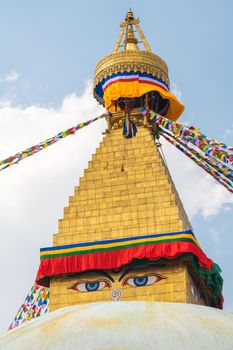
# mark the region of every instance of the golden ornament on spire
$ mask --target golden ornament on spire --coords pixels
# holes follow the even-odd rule
[[[107,110],[113,112],[119,111],[125,108],[125,103],[122,103],[122,99],[133,99],[135,102],[135,107],[141,107],[147,104],[147,100],[152,102],[148,107],[172,120],[177,120],[183,111],[184,107],[173,94],[170,93],[170,84],[167,65],[163,59],[153,53],[141,29],[139,19],[135,19],[131,9],[127,12],[125,20],[120,23],[121,30],[115,46],[113,52],[98,62],[95,69],[94,88],[94,95],[97,100],[106,107]],[[141,42],[145,48],[143,50],[138,47]]]
[[[133,25],[129,26],[128,27],[128,28],[125,39],[125,50],[137,50],[135,51],[139,50],[138,45],[137,47],[138,40],[135,38],[132,26]]]

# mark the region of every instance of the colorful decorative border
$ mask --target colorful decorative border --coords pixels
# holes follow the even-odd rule
[[[134,72],[130,71],[132,72],[126,72],[114,74],[105,78],[96,86],[95,91],[101,99],[103,99],[103,95],[105,90],[112,84],[118,82],[129,82],[138,81],[141,83],[148,83],[159,87],[166,91],[169,91],[169,88],[167,84],[162,80],[150,74],[138,72]]]
[[[165,91],[169,91],[169,90],[166,84],[161,80],[155,77],[147,75],[146,73],[140,73],[128,72],[130,73],[124,72],[125,73],[114,74],[116,75],[106,78],[105,84],[104,82],[102,86],[103,91],[105,91],[110,85],[115,83],[118,82],[130,82],[137,81],[140,83],[148,83],[152,85],[158,86],[165,90]]]
[[[194,244],[200,248],[200,247],[196,239],[191,230],[187,230],[187,231],[168,233],[148,235],[146,236],[140,236],[110,240],[90,242],[75,244],[68,245],[56,246],[45,248],[40,248],[40,256],[41,260],[50,258],[54,258],[74,255],[83,254],[87,254],[97,252],[102,252],[122,249],[145,245],[166,243],[169,242],[190,242]]]
[[[162,258],[173,259],[185,253],[191,253],[197,257],[200,266],[206,269],[211,269],[213,265],[213,261],[208,258],[201,249],[196,239],[191,230],[187,231],[157,234],[118,239],[59,246],[50,247],[41,249],[41,260],[39,270],[36,279],[41,285],[49,286],[49,278],[54,275],[76,273],[89,270],[98,269],[108,269],[117,268],[127,264],[136,259],[146,259],[152,261]]]

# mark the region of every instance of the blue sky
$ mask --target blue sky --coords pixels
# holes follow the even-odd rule
[[[228,144],[233,144],[233,120],[232,115],[233,85],[232,52],[233,32],[232,23],[233,1],[170,0],[165,2],[145,0],[91,1],[54,1],[7,1],[0,0],[0,126],[2,133],[0,144],[0,159],[44,139],[65,128],[101,113],[101,109],[91,98],[91,86],[86,83],[93,78],[95,64],[101,58],[112,51],[119,32],[119,25],[130,5],[136,17],[140,17],[142,28],[154,52],[166,60],[170,71],[170,78],[186,109],[180,120],[199,127],[209,136],[223,141]],[[1,173],[1,195],[0,202],[1,240],[4,252],[0,258],[0,269],[6,283],[0,293],[1,301],[5,300],[0,318],[0,331],[5,330],[32,285],[39,259],[39,248],[51,244],[52,234],[56,232],[58,219],[62,216],[63,207],[67,205],[68,197],[101,138],[101,132],[105,127],[104,122],[99,122],[98,126],[93,126],[75,138],[68,140],[37,156]],[[233,240],[232,223],[233,199],[194,165],[168,147],[165,151],[172,175],[186,207],[198,238],[208,256],[217,262],[223,268],[225,305],[226,310],[233,310],[232,290],[233,280],[231,267],[233,262],[232,253]]]

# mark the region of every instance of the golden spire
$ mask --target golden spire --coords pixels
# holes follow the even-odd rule
[[[127,14],[125,20],[127,24],[126,25],[125,41],[124,45],[124,49],[127,50],[139,50],[138,46],[137,45],[138,41],[134,34],[132,21],[133,22],[134,21],[134,17],[132,12],[131,9],[130,9]]]
[[[184,110],[184,107],[170,91],[170,83],[168,73],[168,68],[166,62],[160,57],[153,53],[141,29],[139,18],[135,19],[131,8],[127,13],[124,21],[120,24],[121,30],[113,51],[113,52],[100,60],[96,65],[94,81],[94,96],[99,103],[103,104],[108,111],[115,112],[124,108],[118,104],[118,98],[141,98],[138,106],[146,106],[156,110],[156,112],[161,113],[171,120],[176,121]],[[117,77],[135,74],[139,76],[147,77],[147,81],[138,80],[138,86],[137,93],[135,88],[132,90],[129,85],[127,89],[119,85],[117,81]],[[160,101],[153,105],[153,103],[148,105],[149,97],[144,95],[150,92],[154,94],[159,94]],[[143,47],[139,47],[138,44],[142,44]],[[116,89],[114,84],[118,84]],[[146,98],[144,102],[143,96]]]
[[[137,45],[138,41],[134,35],[133,29],[132,26],[133,25],[129,25],[127,30],[125,40],[125,50],[139,50],[138,46]]]
[[[165,82],[168,88],[170,84],[168,74],[168,68],[166,62],[161,58],[153,53],[143,33],[139,24],[140,23],[139,18],[135,19],[131,8],[127,13],[124,21],[122,21],[120,25],[121,29],[113,51],[111,54],[104,57],[97,63],[95,71],[94,86],[94,96],[102,105],[103,101],[103,97],[98,94],[98,88],[96,92],[97,85],[101,83],[105,79],[113,74],[116,74],[120,72],[131,72],[129,71],[138,72],[145,72],[152,75]],[[137,44],[141,43],[144,45],[144,49],[140,49]]]

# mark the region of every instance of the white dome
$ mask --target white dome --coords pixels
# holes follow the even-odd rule
[[[41,350],[45,349],[60,350],[79,349],[86,350],[135,349],[145,350],[150,349],[186,349],[219,349],[233,349],[233,314],[209,307],[187,304],[152,302],[133,302],[122,302],[94,303],[83,305],[77,305],[65,308],[52,312],[41,318],[26,322],[20,327],[0,335],[0,349],[9,350]]]

